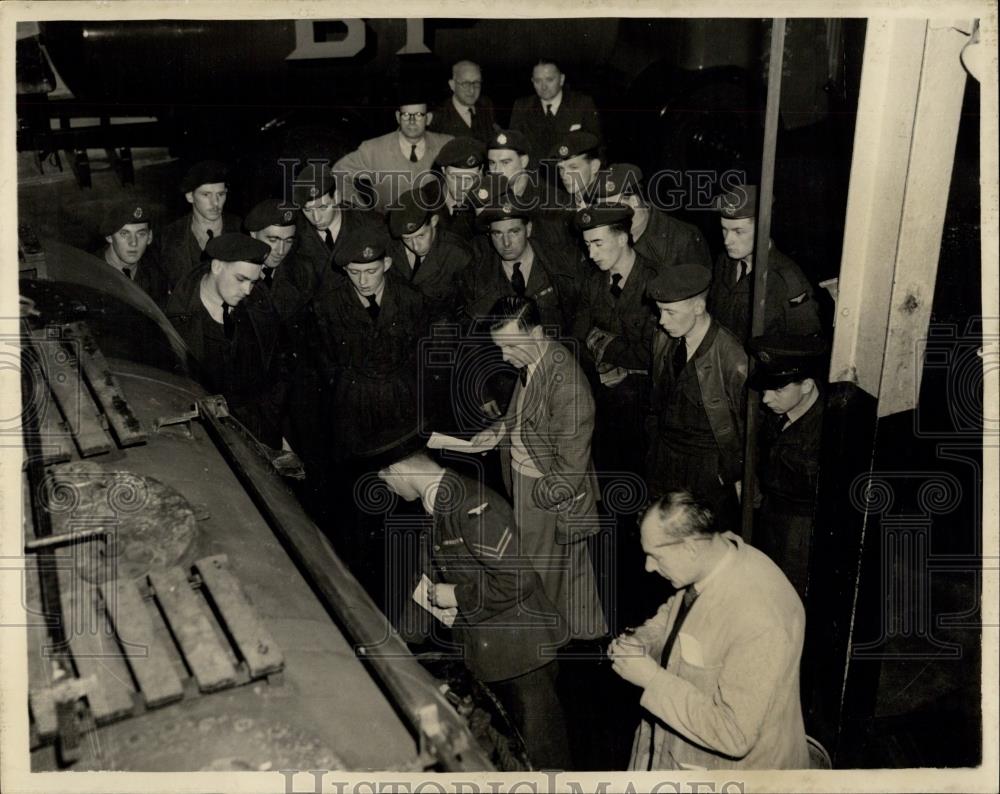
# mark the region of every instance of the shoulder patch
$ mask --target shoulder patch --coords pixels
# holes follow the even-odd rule
[[[802,293],[792,298],[788,299],[788,304],[791,306],[796,306],[801,305],[805,303],[809,300],[809,296],[808,291],[803,291]]]
[[[484,511],[488,509],[490,503],[486,502],[478,506],[469,510],[467,514],[469,516],[477,516],[482,515]]]

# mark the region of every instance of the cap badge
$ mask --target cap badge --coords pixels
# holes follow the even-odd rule
[[[413,232],[417,227],[416,223],[411,221],[406,223],[406,226],[407,232]]]
[[[143,211],[141,207],[137,207],[133,212],[133,216],[136,220],[143,218]]]
[[[477,159],[475,155],[471,155],[466,159],[466,163],[469,167],[473,167],[477,164]]]
[[[581,216],[581,221],[585,224],[589,224],[591,221],[591,216],[590,214],[585,212]]]
[[[731,202],[724,202],[722,209],[723,213],[730,216],[735,214],[738,208],[736,204]]]
[[[508,140],[507,136],[501,132],[496,138],[496,142],[501,145],[507,144]]]
[[[502,208],[502,212],[506,215],[507,215],[511,214],[512,210],[512,206],[509,204],[504,204]]]
[[[771,355],[767,350],[763,350],[758,353],[758,357],[761,362],[767,364],[773,359]]]
[[[489,191],[485,188],[480,188],[477,194],[479,199],[484,200],[488,199],[489,195]]]
[[[291,210],[286,210],[283,214],[283,220],[287,222],[291,221],[293,217],[293,214]]]
[[[569,155],[569,149],[567,145],[563,145],[559,147],[558,152],[560,156],[565,157]]]
[[[606,183],[606,189],[609,194],[613,194],[616,190],[616,186],[615,181],[609,180]]]
[[[369,246],[365,246],[362,252],[362,256],[368,259],[373,258],[374,254],[374,249]]]
[[[309,189],[309,197],[313,198],[317,197],[320,193],[319,189],[312,185]]]

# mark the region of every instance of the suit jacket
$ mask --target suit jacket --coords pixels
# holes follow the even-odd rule
[[[352,179],[345,180],[343,200],[367,209],[383,209],[398,202],[400,196],[428,177],[441,149],[453,136],[427,131],[425,135],[425,149],[423,158],[414,163],[410,161],[400,147],[398,129],[384,135],[363,141],[357,150],[346,155],[334,164],[333,173],[346,172]],[[370,181],[370,186],[360,187],[360,181]]]
[[[526,137],[530,148],[533,162],[537,163],[550,157],[557,142],[576,125],[603,140],[600,120],[594,102],[590,96],[564,88],[562,100],[557,114],[553,117],[547,116],[542,102],[537,95],[522,97],[515,101],[511,115],[510,128],[521,131]]]
[[[653,748],[652,769],[805,769],[810,766],[800,699],[799,673],[805,621],[804,606],[786,577],[766,556],[731,533],[723,535],[735,545],[691,606],[665,664],[645,687],[639,703],[647,711],[635,735],[630,769],[649,769],[651,738]],[[665,603],[654,616],[634,633],[658,660],[683,599],[680,592]]]
[[[423,294],[426,309],[431,321],[453,321],[457,318],[461,305],[460,276],[473,261],[473,252],[470,246],[458,236],[438,227],[434,242],[415,275],[410,265],[405,244],[400,240],[392,240],[387,250],[392,259],[391,271]]]
[[[596,522],[582,526],[572,518],[587,515],[596,509],[599,491],[591,456],[591,442],[595,419],[595,405],[588,380],[568,349],[556,342],[549,342],[526,387],[520,418],[521,440],[534,464],[543,475],[533,493],[534,502],[543,509],[550,510],[572,505],[571,513],[561,513],[557,526],[557,540],[562,542],[591,534],[598,532]],[[523,388],[518,380],[503,421],[507,440],[501,448],[501,465],[505,486],[512,493],[511,455],[509,437],[517,419],[517,405]]]
[[[708,246],[703,236],[697,227],[674,218],[659,210],[652,209],[649,221],[643,233],[635,243],[635,251],[661,267],[682,264],[699,264],[711,270],[711,258]]]
[[[202,251],[190,227],[192,216],[188,213],[165,227],[159,236],[156,257],[160,267],[167,280],[168,291],[172,291],[181,279],[192,271],[200,268]],[[240,232],[242,222],[239,216],[223,213],[223,233]]]
[[[520,541],[513,511],[505,499],[480,482],[446,470],[434,504],[430,579],[454,584],[458,610],[454,630],[464,647],[465,661],[476,678],[484,682],[513,678],[543,666],[552,660],[542,652],[547,647],[550,651],[560,644],[565,634],[562,618],[546,596],[538,575],[519,553]]]
[[[493,102],[487,97],[481,96],[474,106],[475,116],[475,122],[471,128],[455,107],[452,97],[450,95],[443,103],[434,110],[433,121],[430,127],[433,131],[455,137],[472,137],[484,142],[488,141],[499,127],[496,123]]]

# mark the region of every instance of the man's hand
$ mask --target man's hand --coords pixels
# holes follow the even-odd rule
[[[488,447],[492,448],[498,444],[504,433],[505,428],[502,422],[498,422],[478,432],[471,440],[472,445],[479,447]]]
[[[644,689],[660,669],[660,665],[647,654],[640,651],[638,646],[624,643],[621,638],[616,638],[609,647],[608,654],[612,661],[612,669],[624,679]]]
[[[453,608],[458,608],[458,603],[455,594],[455,584],[437,583],[430,586],[429,593],[429,599],[434,606],[444,609]]]

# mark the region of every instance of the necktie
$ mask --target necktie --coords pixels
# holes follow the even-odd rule
[[[611,281],[610,294],[616,299],[620,297],[623,290],[620,284],[622,278],[621,274],[613,274],[611,277]]]
[[[207,229],[207,239],[210,240],[214,238],[215,234],[213,230],[211,229]]]
[[[263,279],[266,286],[270,288],[273,282],[273,278],[274,268],[268,267],[266,266],[262,268]]]
[[[335,242],[331,232],[329,228],[324,230],[324,240],[325,244],[329,251],[333,252],[334,248]]]
[[[369,296],[365,296],[368,303],[367,310],[373,322],[377,322],[379,316],[380,308],[375,295],[371,295]]]
[[[736,278],[735,284],[739,285],[738,284],[742,281],[746,274],[747,268],[747,264],[745,260],[742,259],[737,263]]]
[[[675,381],[679,378],[681,373],[686,365],[687,361],[687,350],[685,338],[683,336],[678,339],[672,355],[672,368],[673,376]]]
[[[121,271],[125,277],[130,279],[131,281],[132,275],[131,268],[127,267],[122,267]]]
[[[511,278],[511,286],[518,297],[525,297],[526,283],[523,275],[521,271],[521,262],[515,262],[513,265],[513,272]]]
[[[411,145],[411,150],[409,158],[410,162],[417,163],[418,159],[416,151],[417,149],[416,143]]]
[[[471,105],[468,109],[470,125],[470,127],[474,126],[475,122],[475,109]]]
[[[223,325],[225,338],[228,340],[232,340],[235,329],[235,321],[232,315],[233,311],[233,307],[225,303],[223,305]]]
[[[519,378],[522,388],[526,387],[528,374],[527,366],[520,368],[518,372]]]
[[[554,117],[554,114],[552,108],[552,104],[546,104],[546,116],[551,117],[549,118]]]
[[[665,642],[660,658],[660,666],[666,668],[672,648],[682,625],[698,595],[693,586],[692,584],[685,589],[677,615]],[[650,731],[649,762],[648,769],[652,771],[655,741],[655,723]]]
[[[415,255],[411,273],[411,279],[415,278],[416,275],[423,262],[423,256]]]
[[[778,427],[778,432],[780,433],[785,431],[791,422],[788,416],[784,415]]]

